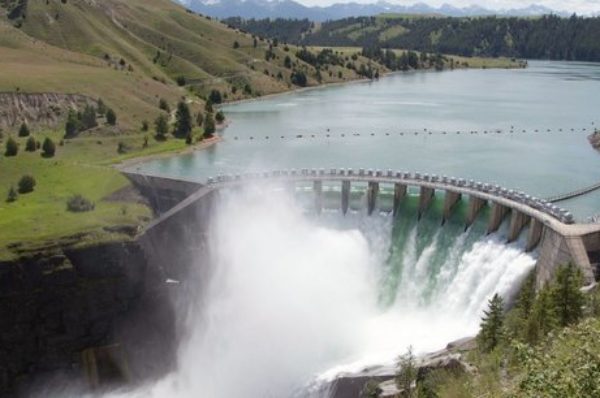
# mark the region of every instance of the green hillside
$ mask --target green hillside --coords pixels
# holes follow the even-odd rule
[[[296,58],[297,47],[279,45],[230,28],[223,24],[195,14],[168,0],[106,0],[95,2],[80,0],[3,0],[0,5],[5,7],[5,19],[0,24],[0,67],[4,72],[0,78],[0,92],[9,92],[19,89],[24,92],[74,92],[94,97],[101,97],[122,116],[122,120],[126,125],[155,117],[158,98],[163,97],[173,102],[183,95],[190,94],[204,97],[213,89],[220,89],[227,101],[280,92],[293,88],[292,75],[293,70],[302,70],[307,76],[306,85],[349,80],[360,77],[355,70],[332,66],[331,73],[318,74],[316,68]],[[290,57],[293,67],[286,67],[284,63],[286,56]],[[177,84],[178,80],[185,81],[185,90]],[[358,59],[358,63],[368,63],[367,59]],[[21,12],[14,16],[16,8]]]

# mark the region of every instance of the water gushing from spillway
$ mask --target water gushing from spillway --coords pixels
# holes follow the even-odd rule
[[[128,394],[133,396],[230,398],[239,397],[301,397],[306,386],[331,379],[342,372],[358,371],[369,365],[391,363],[411,344],[417,353],[438,350],[452,340],[476,333],[482,311],[491,295],[497,292],[507,296],[534,265],[535,259],[522,251],[518,244],[506,245],[500,234],[485,236],[484,221],[480,220],[466,231],[458,215],[440,227],[439,209],[434,207],[417,222],[415,198],[406,199],[396,219],[386,214],[367,215],[362,211],[342,215],[337,211],[326,211],[319,215],[309,211],[285,190],[275,191],[262,187],[233,193],[222,192],[209,232],[210,259],[215,271],[207,287],[206,302],[191,313],[187,339],[181,343],[178,370],[155,384]]]

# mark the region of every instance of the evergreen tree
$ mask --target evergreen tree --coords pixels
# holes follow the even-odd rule
[[[191,113],[189,107],[185,102],[182,101],[178,103],[176,114],[176,119],[174,135],[178,138],[186,138],[192,129],[192,118]]]
[[[395,383],[397,387],[401,392],[401,397],[410,398],[416,397],[415,389],[413,389],[413,385],[416,385],[418,370],[415,357],[412,350],[412,347],[409,347],[406,354],[399,357],[397,364],[397,369],[395,379]]]
[[[18,133],[19,137],[26,137],[30,135],[30,131],[27,124],[24,121],[21,125]]]
[[[25,150],[29,152],[35,152],[37,148],[37,145],[35,140],[34,137],[30,136],[26,142]]]
[[[159,140],[163,141],[167,139],[168,129],[169,129],[168,124],[167,116],[163,114],[160,114],[155,121],[155,130],[156,136],[154,137],[158,140]]]
[[[500,343],[503,337],[504,319],[504,306],[502,297],[496,293],[488,303],[488,309],[484,313],[480,326],[480,332],[478,336],[478,345],[483,352],[489,352],[496,348]]]
[[[292,65],[292,62],[290,57],[288,56],[290,55],[286,55],[284,59],[284,67],[290,69],[291,69]]]
[[[105,116],[106,112],[107,112],[107,108],[103,100],[101,99],[99,99],[97,105],[97,113],[101,116]]]
[[[55,144],[50,138],[46,137],[44,141],[42,146],[43,156],[46,157],[51,158],[49,157],[54,157],[56,150],[56,146]]]
[[[582,276],[580,270],[572,264],[559,267],[551,291],[555,309],[559,323],[563,327],[573,324],[581,318],[583,314],[583,306],[585,303],[585,296],[580,290],[582,283]]]
[[[208,113],[206,116],[204,126],[204,137],[207,138],[211,138],[214,134],[216,130],[215,124],[212,113]]]
[[[220,124],[224,122],[225,120],[225,116],[223,112],[222,111],[218,111],[215,116],[215,119],[218,124]]]
[[[143,132],[147,132],[149,128],[149,124],[147,120],[143,120],[142,123],[141,129]]]
[[[84,130],[90,129],[96,127],[98,124],[96,118],[97,118],[97,114],[96,110],[93,106],[89,105],[87,105],[84,110],[82,114],[81,123],[83,127]]]
[[[11,137],[9,137],[5,145],[5,156],[9,157],[18,155],[18,143]]]
[[[539,292],[534,302],[530,316],[527,319],[525,340],[530,344],[535,345],[551,331],[556,328],[558,324],[554,304],[552,298],[551,292],[549,287],[544,287]]]
[[[117,116],[113,109],[109,108],[106,113],[106,119],[108,124],[112,126],[115,126],[117,122]]]
[[[6,201],[9,203],[15,202],[17,200],[18,196],[18,194],[14,187],[15,186],[11,186],[8,192]]]
[[[222,102],[222,98],[221,94],[219,90],[214,89],[210,91],[209,98],[209,99],[212,104],[219,104]]]
[[[67,120],[65,127],[65,134],[64,138],[72,138],[76,136],[80,129],[80,123],[77,116],[76,112],[74,110],[70,110],[68,115]]]
[[[209,97],[205,104],[205,111],[208,113],[212,113],[214,111],[213,108],[213,104]]]

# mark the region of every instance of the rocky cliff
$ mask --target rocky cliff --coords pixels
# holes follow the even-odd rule
[[[174,316],[161,272],[147,266],[146,255],[136,242],[107,244],[81,249],[65,250],[59,253],[40,255],[11,262],[0,262],[0,396],[29,396],[37,384],[47,386],[49,380],[61,375],[85,385],[90,383],[85,377],[86,362],[82,354],[87,350],[111,345],[119,347],[126,363],[128,376],[134,381],[165,372],[173,364],[174,346]],[[141,353],[145,356],[143,360],[135,360]]]

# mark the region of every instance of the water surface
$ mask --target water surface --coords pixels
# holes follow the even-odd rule
[[[396,74],[377,81],[314,89],[245,103],[223,106],[231,125],[221,133],[225,141],[208,150],[150,162],[134,167],[149,174],[180,177],[201,181],[212,174],[241,172],[250,169],[343,167],[405,170],[450,175],[496,183],[543,197],[577,189],[600,181],[600,155],[587,143],[587,136],[600,122],[600,64],[534,61],[526,70],[466,70]],[[562,203],[580,219],[600,212],[600,192]]]

